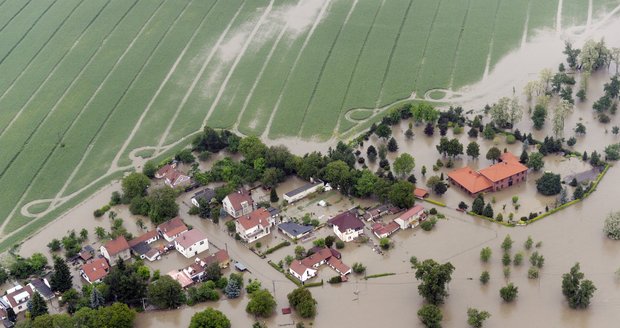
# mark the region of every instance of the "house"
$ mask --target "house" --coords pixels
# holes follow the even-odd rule
[[[157,260],[161,259],[161,253],[158,249],[152,248],[144,254],[144,259],[146,259],[152,262]]]
[[[425,189],[416,187],[414,190],[414,197],[418,198],[419,199],[423,199],[429,196],[429,192]]]
[[[100,250],[103,256],[113,265],[115,264],[118,259],[127,260],[131,257],[129,244],[128,243],[124,236],[120,236],[108,242],[102,246]]]
[[[316,181],[311,179],[311,182],[304,185],[300,187],[285,193],[283,196],[284,200],[285,200],[290,204],[294,202],[302,199],[313,193],[318,192],[324,185],[322,181],[317,179]]]
[[[524,165],[520,163],[518,158],[511,153],[507,152],[501,155],[500,162],[478,171],[474,171],[468,167],[464,167],[453,171],[448,174],[448,179],[455,185],[459,187],[470,195],[475,196],[482,192],[497,191],[512,186],[512,185],[526,180],[528,168]]]
[[[309,267],[305,265],[300,261],[293,261],[289,267],[289,273],[298,279],[303,283],[317,274],[317,270]]]
[[[373,208],[369,209],[364,213],[362,217],[367,221],[378,219],[385,215],[389,213],[390,206],[386,205],[381,205]]]
[[[200,262],[203,267],[205,267],[205,268],[213,263],[218,263],[219,267],[223,269],[228,267],[230,263],[230,258],[227,251],[225,250],[219,250],[219,251],[206,257]]]
[[[47,279],[35,278],[29,282],[27,286],[32,290],[37,292],[47,301],[55,297],[54,293],[51,289],[50,285]]]
[[[244,215],[248,215],[249,214],[256,209],[256,205],[249,192],[245,190],[239,190],[228,195],[224,198],[222,202],[223,208],[226,212],[234,218],[238,218]]]
[[[187,258],[190,258],[199,254],[207,250],[209,246],[208,241],[206,234],[198,229],[192,229],[182,234],[175,239],[174,242],[176,250],[178,251]]]
[[[351,273],[351,268],[345,264],[339,259],[334,257],[330,257],[326,264],[338,273],[343,276]]]
[[[400,229],[415,228],[420,222],[420,221],[424,219],[425,215],[424,211],[424,207],[420,205],[417,205],[403,213],[398,217],[393,220],[400,226]]]
[[[148,245],[160,239],[160,235],[158,234],[157,230],[151,230],[129,241],[128,242],[129,246],[132,247],[138,244],[143,242]]]
[[[33,294],[33,291],[30,286],[23,287],[18,284],[13,287],[7,290],[5,295],[3,296],[3,300],[11,307],[16,314],[27,310],[27,304]]]
[[[166,241],[170,242],[174,241],[177,237],[188,230],[187,226],[183,222],[180,217],[176,217],[161,224],[157,227],[157,231],[163,236]]]
[[[278,225],[277,227],[280,232],[285,235],[294,240],[300,239],[309,234],[313,231],[314,227],[310,225],[301,225],[297,223],[293,222],[286,222]]]
[[[131,251],[134,255],[138,256],[142,259],[146,259],[152,262],[152,261],[159,260],[161,257],[159,250],[151,248],[149,245],[160,238],[160,236],[157,230],[151,230],[133,239],[128,242]]]
[[[181,187],[185,187],[191,183],[191,178],[177,170],[177,166],[176,162],[170,164],[166,164],[155,173],[155,178],[160,179],[164,179],[164,183],[172,188]]]
[[[364,223],[359,219],[355,213],[351,211],[347,211],[336,216],[327,222],[333,226],[334,233],[343,241],[348,242],[352,241],[363,233]]]
[[[268,210],[264,208],[259,208],[246,215],[240,217],[235,221],[236,231],[244,242],[253,242],[269,234],[275,221]]]
[[[191,198],[191,202],[195,207],[200,207],[199,202],[201,200],[207,203],[207,204],[212,202],[216,197],[216,194],[214,190],[210,188],[206,188],[202,190],[194,194],[195,195]]]
[[[301,260],[302,264],[306,266],[311,268],[315,268],[315,269],[326,263],[328,259],[332,257],[332,253],[330,252],[329,248],[322,248],[317,252],[312,254]]]
[[[183,270],[177,271],[172,271],[167,273],[167,275],[171,277],[178,282],[183,287],[181,288],[186,288],[193,284],[194,282]]]
[[[377,223],[373,224],[372,229],[373,234],[374,234],[379,238],[384,238],[388,237],[394,233],[399,229],[400,229],[400,225],[393,220],[387,224],[381,223]]]
[[[87,282],[91,284],[97,282],[101,282],[104,277],[108,275],[110,268],[106,259],[102,258],[98,258],[93,261],[85,264],[84,264],[80,270],[80,274]]]
[[[155,175],[154,175],[156,179],[161,179],[165,177],[169,172],[175,170],[178,163],[174,162],[173,163],[167,164],[163,166],[158,170],[156,171]]]
[[[184,272],[188,277],[194,281],[201,281],[203,277],[205,274],[205,268],[198,263],[193,263],[188,267],[183,269]]]

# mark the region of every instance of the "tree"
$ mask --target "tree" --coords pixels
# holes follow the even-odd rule
[[[238,150],[244,157],[248,162],[252,162],[259,158],[264,158],[266,153],[268,149],[257,136],[249,136],[248,137],[242,138],[239,144]]]
[[[493,219],[494,215],[493,209],[491,203],[487,203],[482,212],[482,216],[488,217]]]
[[[401,178],[405,177],[405,176],[409,175],[415,166],[415,161],[413,157],[407,153],[403,153],[394,160],[393,164],[393,168],[397,176]]]
[[[490,124],[486,124],[483,131],[483,135],[485,139],[490,140],[494,139],[495,137],[495,131],[492,125]]]
[[[241,292],[241,286],[238,280],[236,279],[229,279],[227,284],[225,288],[224,289],[224,294],[228,297],[226,298],[233,299],[239,297],[239,296]]]
[[[372,145],[370,145],[367,149],[366,153],[369,161],[372,162],[374,162],[375,161],[377,156],[377,152],[376,148]]]
[[[446,192],[448,188],[448,184],[443,181],[440,181],[434,185],[433,189],[434,193],[438,195],[442,195]]]
[[[488,271],[483,271],[481,274],[479,279],[482,284],[486,284],[489,280],[490,279],[490,275]]]
[[[222,276],[221,268],[217,262],[215,262],[210,264],[205,268],[205,272],[204,279],[207,280],[214,281],[218,281]]]
[[[349,166],[345,162],[341,160],[337,160],[330,163],[326,166],[325,171],[325,179],[327,180],[337,187],[341,189],[348,189],[348,185],[351,175]]]
[[[582,186],[580,185],[578,185],[575,189],[575,190],[573,194],[573,199],[576,200],[584,198],[585,192]]]
[[[561,99],[556,106],[554,111],[553,122],[553,132],[556,138],[563,136],[564,125],[564,121],[568,114],[572,111],[573,105],[568,101],[564,99]]]
[[[95,228],[95,234],[99,240],[101,240],[105,238],[107,234],[104,228],[99,226]]]
[[[469,143],[466,150],[466,154],[474,159],[478,158],[480,154],[480,147],[478,143],[474,141],[473,141]]]
[[[190,149],[184,149],[176,153],[175,158],[177,160],[183,163],[188,164],[194,163],[196,159],[195,157]]]
[[[270,189],[270,202],[275,203],[277,203],[279,200],[279,198],[276,191],[275,187]]]
[[[514,242],[513,241],[510,236],[511,235],[506,235],[501,245],[502,250],[505,252],[509,252],[511,249]]]
[[[90,303],[90,308],[95,309],[97,309],[104,306],[105,304],[105,300],[102,294],[97,287],[98,286],[92,286],[92,289],[89,301]]]
[[[536,181],[537,185],[537,190],[542,194],[547,196],[559,194],[562,189],[560,175],[547,172],[545,172],[541,178]]]
[[[149,302],[159,308],[168,309],[176,308],[184,303],[185,297],[182,287],[178,282],[168,275],[165,275],[153,283],[148,286],[148,294]]]
[[[597,289],[590,280],[584,280],[584,274],[580,270],[580,266],[577,262],[570,270],[570,272],[563,275],[562,278],[562,293],[566,298],[570,307],[574,309],[579,308],[585,308],[589,306],[590,300]]]
[[[28,312],[29,310],[31,320],[33,320],[37,317],[46,314],[48,314],[48,310],[47,305],[45,301],[41,295],[35,290],[33,294],[27,304]]]
[[[547,109],[543,106],[539,104],[535,106],[535,107],[531,118],[535,129],[539,130],[543,128],[547,115]]]
[[[353,272],[357,274],[360,274],[366,271],[366,268],[362,263],[356,262],[354,264],[353,262],[352,268]]]
[[[390,127],[385,124],[381,124],[379,125],[378,125],[374,132],[379,138],[386,139],[390,136],[392,132]]]
[[[361,170],[361,174],[357,180],[355,185],[355,189],[357,193],[360,197],[366,197],[372,195],[375,190],[376,184],[379,179],[377,176],[367,169]]]
[[[53,291],[64,292],[72,288],[72,276],[68,266],[65,261],[65,260],[60,257],[56,256],[54,259],[54,270],[50,279],[50,286]]]
[[[231,324],[228,318],[220,311],[216,310],[212,308],[208,308],[203,311],[198,312],[192,316],[189,328],[230,328]]]
[[[613,212],[608,215],[604,222],[604,226],[603,230],[607,237],[614,240],[620,240],[620,212]]]
[[[74,315],[75,327],[80,327],[103,328],[109,327],[122,328],[129,328],[133,327],[136,312],[128,307],[127,305],[118,302],[111,305],[112,306],[102,307],[96,310],[86,307],[80,308]]]
[[[530,256],[529,262],[530,260],[531,265],[540,269],[541,268],[544,266],[544,257],[541,255],[536,251]]]
[[[155,224],[159,224],[178,215],[179,206],[176,202],[176,194],[175,190],[165,185],[164,187],[152,190],[146,199],[149,206],[148,216]]]
[[[428,136],[433,136],[435,128],[434,129],[434,124],[429,122],[430,123],[427,123],[424,129],[424,133]]]
[[[490,317],[491,316],[489,312],[485,311],[481,311],[477,309],[473,308],[468,308],[467,312],[468,318],[467,323],[472,327],[477,328],[481,328],[483,325],[484,321]]]
[[[545,156],[539,152],[535,152],[530,155],[528,160],[527,162],[527,166],[535,171],[539,171],[544,165],[544,161],[543,157]]]
[[[484,262],[488,262],[492,254],[492,251],[490,247],[485,247],[481,249],[480,254],[480,259]]]
[[[501,156],[501,151],[496,147],[491,147],[488,151],[486,155],[486,159],[488,160],[492,160],[494,164]]]
[[[474,200],[472,206],[472,212],[481,216],[485,207],[484,199],[483,199],[482,195],[478,195]]]
[[[451,282],[451,275],[455,268],[451,263],[440,264],[431,259],[428,259],[417,265],[415,275],[416,279],[421,280],[421,282],[418,287],[419,294],[427,301],[432,304],[442,304],[444,300],[448,295],[446,288],[447,283]]]
[[[250,300],[246,307],[246,312],[247,312],[255,316],[264,317],[268,317],[272,315],[275,310],[277,304],[274,298],[268,290],[264,289],[255,292],[250,295]]]
[[[510,283],[500,289],[500,295],[503,300],[507,302],[512,302],[517,297],[518,293],[518,287],[514,286],[514,283]]]
[[[440,309],[436,305],[430,304],[426,304],[419,309],[417,313],[419,319],[426,327],[431,328],[441,328],[441,323],[443,316]]]
[[[388,198],[391,203],[396,206],[402,208],[408,208],[412,207],[414,203],[413,188],[413,184],[407,181],[398,181],[391,186],[388,193]]]
[[[605,153],[605,159],[611,161],[617,161],[620,157],[620,144],[613,144],[605,147],[604,151]]]
[[[392,152],[396,152],[398,149],[398,145],[395,139],[393,138],[394,137],[390,138],[387,144],[387,147],[388,151]]]
[[[580,49],[573,49],[571,43],[567,41],[565,41],[565,48],[563,52],[567,57],[567,60],[566,58],[568,64],[571,69],[575,69],[577,65],[578,61],[578,57],[581,51]]]
[[[141,173],[134,172],[123,178],[121,185],[124,197],[128,199],[132,199],[136,197],[141,197],[146,195],[146,191],[150,184],[149,178],[145,175]]]
[[[302,318],[313,318],[316,314],[316,301],[313,297],[309,289],[303,287],[299,287],[287,295],[288,300],[292,308],[296,310]]]
[[[266,168],[263,172],[261,180],[261,182],[265,188],[274,188],[276,187],[278,183],[282,181],[284,177],[284,173],[281,169],[277,168],[269,167],[271,168]]]

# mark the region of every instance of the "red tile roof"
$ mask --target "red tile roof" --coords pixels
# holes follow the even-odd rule
[[[269,226],[269,220],[268,220],[271,215],[267,209],[263,208],[258,208],[250,213],[249,215],[241,216],[237,220],[245,230],[247,230],[260,225],[260,226],[265,227]]]
[[[323,248],[316,253],[315,253],[305,258],[301,261],[302,264],[308,267],[313,267],[319,263],[328,259],[333,256],[332,255],[331,251],[327,248]]]
[[[129,249],[130,247],[127,241],[124,236],[120,236],[115,239],[107,242],[104,246],[108,253],[110,257],[112,257],[117,254],[124,251]]]
[[[186,231],[189,229],[187,227],[181,219],[180,217],[176,217],[159,225],[157,228],[161,233],[165,234],[170,237],[172,237],[184,231]]]
[[[427,190],[422,188],[415,188],[414,192],[414,196],[417,198],[422,199],[428,196],[429,194]]]
[[[391,221],[387,224],[378,223],[374,224],[372,229],[374,233],[380,236],[383,235],[390,235],[399,229],[400,227],[395,221]]]
[[[520,173],[527,171],[528,169],[525,165],[521,164],[512,154],[508,153],[504,153],[501,157],[502,161],[487,168],[480,170],[479,173],[491,181],[494,182],[500,181]]]
[[[168,173],[169,172],[175,169],[175,166],[170,164],[166,164],[157,171],[155,175],[158,177],[165,177]]]
[[[193,229],[191,230],[186,232],[182,234],[175,239],[176,242],[184,248],[188,248],[197,243],[203,240],[207,240],[207,237],[205,233],[197,229]]]
[[[468,167],[462,167],[464,168],[457,169],[449,173],[448,176],[449,178],[473,194],[486,190],[492,187],[491,182],[486,178],[477,172],[474,171]]]
[[[220,264],[228,262],[230,259],[228,254],[226,250],[219,250],[219,251],[204,258],[203,261],[205,263],[205,267],[213,263],[217,263]]]
[[[305,272],[308,269],[312,269],[305,265],[300,261],[296,260],[294,261],[293,261],[289,267],[289,268],[300,276],[302,276]]]
[[[151,230],[129,241],[128,243],[130,247],[133,247],[138,244],[142,242],[144,242],[150,239],[157,237],[157,233],[158,234],[156,230]]]
[[[235,211],[241,210],[242,208],[241,203],[246,202],[251,206],[254,202],[251,196],[248,191],[242,190],[241,190],[236,192],[230,193],[227,197],[229,200],[232,206]]]
[[[339,273],[344,274],[348,273],[351,269],[345,264],[340,260],[334,257],[331,257],[328,261],[328,265],[338,272]]]
[[[345,233],[348,229],[357,230],[363,229],[364,225],[362,221],[358,218],[356,214],[350,211],[342,213],[331,219],[329,221],[332,225],[337,226],[341,233]]]
[[[424,207],[421,205],[416,205],[398,217],[404,220],[407,220],[412,217],[424,210]]]
[[[94,282],[107,276],[109,270],[109,266],[107,262],[104,258],[98,258],[93,261],[83,265],[82,270],[87,277],[90,282]]]

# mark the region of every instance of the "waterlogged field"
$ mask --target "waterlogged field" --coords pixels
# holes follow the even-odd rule
[[[265,138],[297,138],[324,141],[354,131],[375,116],[376,110],[404,99],[423,99],[428,90],[443,89],[455,90],[480,80],[502,57],[534,37],[540,29],[561,30],[589,23],[620,5],[620,0],[507,1],[361,0],[5,0],[0,2],[0,182],[5,188],[0,195],[0,248],[6,248],[45,224],[101,186],[137,165],[139,155],[165,156],[188,143],[194,133],[207,124]]]

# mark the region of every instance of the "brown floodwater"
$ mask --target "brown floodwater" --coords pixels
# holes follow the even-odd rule
[[[424,232],[418,229],[399,232],[392,237],[395,248],[381,255],[374,253],[369,245],[348,244],[343,251],[343,261],[350,265],[355,262],[365,263],[369,274],[391,272],[397,275],[368,280],[352,276],[349,282],[336,286],[327,285],[311,289],[318,302],[318,314],[313,323],[316,327],[354,326],[371,327],[386,325],[393,327],[409,326],[422,327],[415,313],[423,303],[408,259],[413,255],[420,259],[432,258],[442,262],[449,261],[456,267],[449,289],[450,295],[442,307],[445,327],[466,327],[466,308],[473,307],[489,311],[493,316],[486,321],[487,327],[611,327],[620,320],[620,281],[613,275],[620,265],[620,241],[607,240],[602,231],[603,220],[609,212],[620,210],[615,192],[620,176],[620,170],[614,167],[610,169],[593,194],[586,200],[529,226],[508,228],[462,214],[450,209],[443,210],[449,219],[440,220],[433,232]],[[466,109],[479,109],[501,97],[512,93],[513,86],[518,94],[527,81],[537,78],[539,70],[546,67],[555,68],[563,59],[562,42],[555,33],[540,33],[539,37],[503,59],[481,82],[462,90],[461,102]],[[190,224],[207,232],[212,248],[227,248],[232,258],[245,264],[251,271],[243,277],[261,280],[264,287],[274,292],[278,304],[278,313],[266,321],[269,327],[292,325],[300,319],[294,315],[281,315],[279,309],[288,306],[286,296],[295,286],[282,275],[245,247],[228,236],[223,224],[215,225],[208,221],[187,215],[190,193],[181,197],[181,216]],[[112,191],[121,189],[118,183],[111,183],[23,243],[19,251],[22,256],[28,256],[37,251],[48,254],[46,245],[53,238],[59,238],[69,230],[87,228],[92,236],[88,242],[98,246],[93,235],[95,226],[110,227],[110,220],[106,217],[94,219],[91,212],[107,202]],[[610,132],[613,125],[620,125],[618,117],[612,116],[612,122],[606,125],[597,123],[590,106],[602,93],[602,86],[609,78],[604,72],[591,76],[587,101],[579,104],[566,120],[564,135],[569,138],[576,123],[581,122],[588,127],[586,135],[577,137],[576,151],[602,151],[606,145],[619,140]],[[244,294],[240,299],[205,303],[170,311],[154,311],[138,314],[135,327],[187,327],[193,314],[209,306],[223,311],[230,319],[234,327],[249,327],[255,320],[244,311],[248,300]],[[523,250],[523,243],[529,235],[543,244],[538,250],[545,258],[545,265],[538,280],[527,279],[527,260],[519,267],[512,267],[511,281],[519,287],[519,296],[515,302],[507,304],[500,299],[498,291],[506,282],[502,270],[500,242],[509,233],[515,241],[512,254]],[[582,271],[598,288],[588,310],[571,310],[561,294],[561,276],[576,262],[580,262]],[[411,153],[416,159],[415,174],[423,185],[420,170],[423,164],[428,168],[427,177],[435,173],[431,169],[438,155],[434,146],[440,138],[427,138],[418,126],[413,141],[404,140],[405,122],[394,131],[401,150]],[[492,195],[496,198],[495,212],[515,194],[519,194],[521,207],[515,216],[525,215],[555,201],[554,197],[542,197],[534,192],[537,174],[529,175],[528,182]],[[298,216],[305,210],[327,217],[356,204],[369,205],[367,201],[353,200],[332,193],[325,195],[333,206],[319,209],[314,198],[288,207],[285,215]],[[520,154],[521,144],[505,145],[503,140],[488,141],[480,139],[482,157],[474,162],[464,156],[455,161],[455,167],[467,165],[477,168],[490,164],[483,156],[492,144]],[[557,157],[547,157],[545,169],[564,174],[575,173],[587,168],[577,160],[567,160]],[[609,45],[618,46],[620,42],[620,21],[614,20],[597,29],[586,32],[587,36],[605,36]],[[193,261],[174,253],[148,266],[163,272],[179,269]],[[268,141],[285,144],[295,153],[300,154],[316,149],[325,150],[330,144],[288,140]],[[127,230],[137,235],[136,217],[129,214],[125,206],[115,209],[124,220]],[[432,196],[454,207],[462,199],[469,199],[452,187],[443,197]],[[490,263],[482,264],[479,259],[479,250],[487,245],[494,250]],[[293,245],[272,253],[268,258],[278,261],[293,252]],[[278,188],[279,195],[304,183],[296,179],[291,179]],[[262,241],[266,248],[282,241],[282,235],[274,234]],[[477,278],[484,269],[492,274],[489,284],[482,287]],[[522,131],[532,130],[526,107],[525,119],[516,126]],[[566,32],[562,36],[581,44],[586,37]],[[325,280],[335,274],[330,268],[321,268],[319,276]],[[551,124],[546,124],[544,131],[533,131],[534,137],[540,138],[549,133]],[[466,131],[458,137],[465,145],[468,140]],[[329,235],[327,228],[317,232],[317,237]],[[256,190],[262,199],[268,195],[263,191]],[[307,248],[312,247],[309,241],[301,244]]]

